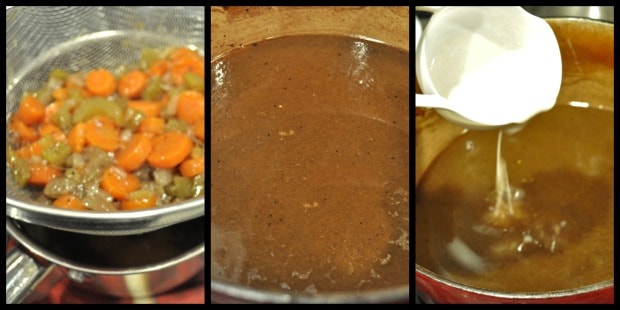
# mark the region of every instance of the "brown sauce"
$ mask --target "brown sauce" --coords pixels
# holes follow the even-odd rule
[[[502,155],[506,160],[510,182],[519,197],[519,214],[509,225],[500,227],[487,220],[494,201],[497,131],[470,131],[458,137],[438,156],[425,173],[416,188],[416,263],[453,281],[481,288],[506,292],[535,292],[571,289],[612,279],[614,266],[613,241],[613,112],[599,109],[556,106],[552,111],[537,116],[520,132],[503,136]]]
[[[374,42],[345,36],[305,35],[271,39],[236,50],[215,59],[211,65],[212,104],[211,109],[211,166],[212,172],[211,197],[211,276],[251,287],[310,293],[360,290],[409,284],[409,65],[407,52]]]

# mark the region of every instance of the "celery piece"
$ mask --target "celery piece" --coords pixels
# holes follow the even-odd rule
[[[42,151],[41,156],[46,160],[53,165],[58,166],[63,166],[67,158],[71,153],[71,147],[66,143],[62,142],[58,142],[47,148],[44,147]]]
[[[193,196],[193,184],[191,179],[185,177],[175,176],[172,183],[166,186],[166,194],[177,197],[183,199],[189,198]]]
[[[76,124],[81,122],[85,122],[91,118],[97,116],[106,116],[113,120],[120,127],[124,121],[124,112],[121,106],[121,104],[113,101],[109,101],[103,98],[98,98],[96,97],[83,100],[77,109],[73,112],[73,123]]]
[[[194,73],[190,72],[186,72],[183,76],[185,83],[188,87],[190,89],[202,92],[204,91],[204,79],[202,78],[198,75]]]

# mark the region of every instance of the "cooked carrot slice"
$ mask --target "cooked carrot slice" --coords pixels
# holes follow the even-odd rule
[[[97,69],[89,72],[86,77],[85,85],[87,90],[94,95],[99,96],[108,96],[112,94],[116,89],[116,81],[114,77],[110,71],[105,69]]]
[[[165,133],[157,137],[153,141],[153,148],[146,160],[154,167],[159,168],[172,168],[180,164],[190,154],[193,147],[193,143],[187,135],[174,131]]]
[[[96,116],[87,121],[84,128],[86,142],[91,145],[98,147],[106,151],[115,151],[118,147],[120,139],[119,132],[113,120],[104,116]]]
[[[42,163],[36,162],[34,163],[30,163],[30,175],[27,183],[33,185],[45,185],[54,178],[62,175],[62,171],[49,165]]]
[[[49,135],[53,137],[56,141],[65,141],[66,137],[63,131],[57,126],[52,123],[46,123],[42,125],[41,125],[39,129],[39,132],[41,136]]]
[[[72,152],[76,153],[80,153],[83,149],[86,144],[86,123],[77,123],[71,130],[67,136],[67,143],[71,146]]]
[[[196,91],[184,91],[179,94],[177,103],[176,112],[176,116],[189,124],[193,124],[198,121],[204,118],[205,108],[205,104],[204,95]]]
[[[17,136],[20,141],[25,141],[29,142],[37,140],[39,138],[39,134],[36,129],[29,126],[20,120],[16,118],[12,118],[11,122],[9,124],[9,129],[17,133]]]
[[[63,194],[55,200],[52,204],[52,205],[60,208],[76,210],[89,210],[87,209],[79,198],[71,194]]]
[[[149,191],[136,191],[131,193],[126,197],[127,199],[121,201],[121,210],[134,210],[150,208],[155,207],[157,202],[157,196],[155,192]]]
[[[197,121],[192,127],[192,133],[199,139],[204,142],[205,128],[205,124],[204,119]]]
[[[113,197],[120,200],[124,199],[131,192],[137,190],[140,186],[140,181],[137,176],[131,173],[122,171],[120,168],[112,166],[104,171],[100,184],[100,187],[107,192]]]
[[[59,87],[61,88],[55,89],[52,93],[52,97],[57,101],[62,101],[68,98],[69,94],[68,88],[64,87]]]
[[[150,154],[152,147],[151,137],[145,134],[138,133],[132,136],[132,137],[126,146],[117,153],[116,160],[116,165],[122,168],[127,171],[133,171],[139,168],[142,164],[146,162],[146,157]]]
[[[41,155],[43,148],[39,141],[34,141],[36,142],[29,143],[21,147],[15,151],[15,153],[18,157],[23,158],[30,158],[36,156],[41,156]]]
[[[145,116],[154,117],[158,117],[162,108],[161,104],[157,101],[134,100],[127,102],[127,107],[136,110],[141,111]]]
[[[25,96],[17,110],[14,115],[14,117],[20,120],[27,125],[32,125],[40,123],[44,120],[45,114],[45,107],[43,103],[38,99],[32,96]]]
[[[168,61],[164,60],[158,60],[153,63],[149,69],[149,75],[155,77],[161,77],[168,71],[169,63]]]
[[[143,89],[147,86],[148,78],[147,74],[141,71],[135,70],[127,73],[120,78],[118,82],[118,92],[121,96],[129,98],[137,98],[141,96]]]
[[[137,129],[137,132],[142,133],[149,133],[153,134],[158,135],[164,132],[165,124],[166,124],[164,119],[159,117],[145,117],[139,125]]]
[[[192,72],[196,74],[204,79],[204,59],[199,55],[195,52],[187,48],[179,48],[171,53],[170,58],[172,61],[171,70],[170,68],[171,76],[172,80],[175,85],[182,85],[184,81],[183,75],[187,72]]]
[[[193,177],[200,174],[204,173],[204,156],[200,157],[187,159],[180,164],[179,170],[181,174],[182,175],[186,177]]]

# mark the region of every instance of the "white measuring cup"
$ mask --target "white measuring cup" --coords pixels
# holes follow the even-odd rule
[[[416,7],[416,9],[434,12],[416,46],[416,67],[417,81],[424,95],[416,95],[416,107],[434,107],[440,115],[452,122],[469,129],[490,129],[516,123],[521,124],[537,114],[551,109],[555,104],[561,83],[562,65],[560,52],[556,37],[549,25],[542,19],[528,13],[520,7]]]

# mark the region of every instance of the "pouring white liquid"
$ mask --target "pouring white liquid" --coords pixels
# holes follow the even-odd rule
[[[502,138],[504,131],[500,130],[498,134],[498,138],[496,156],[496,169],[495,192],[495,204],[490,213],[485,216],[485,221],[497,227],[507,227],[515,220],[521,219],[523,216],[520,205],[523,194],[523,190],[515,188],[510,185],[506,162],[501,154]]]

